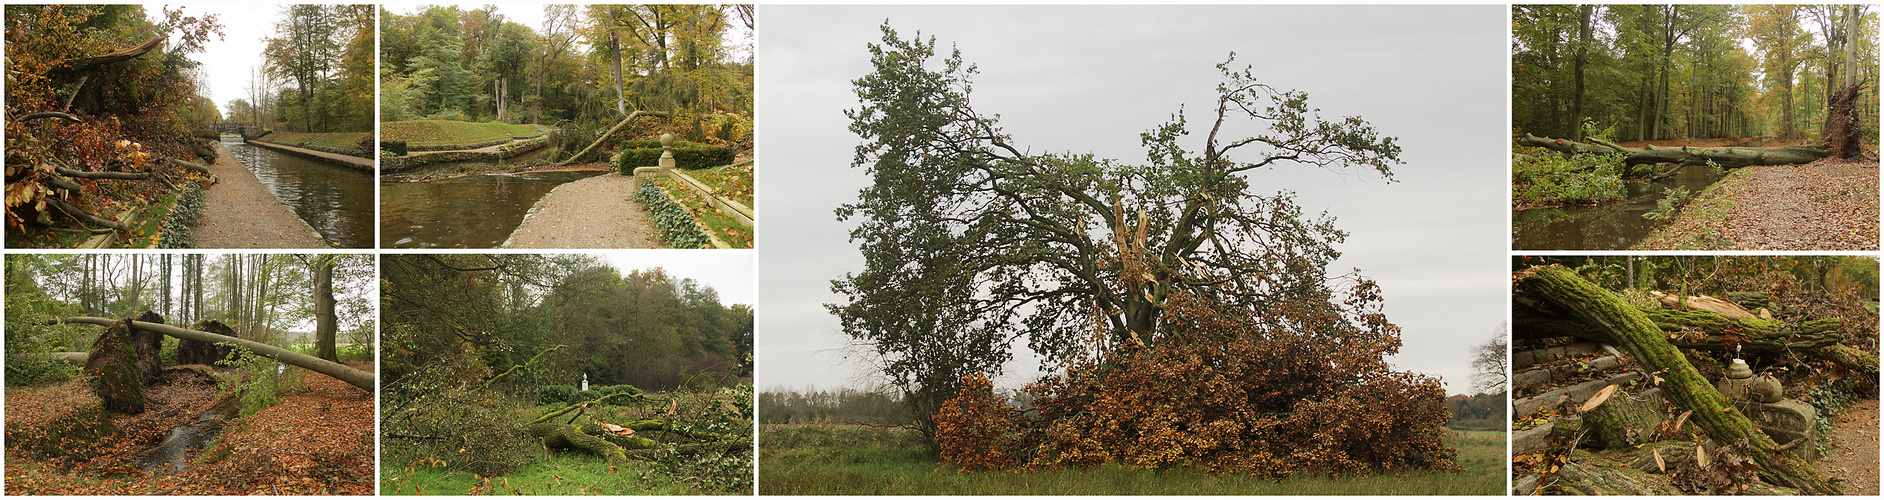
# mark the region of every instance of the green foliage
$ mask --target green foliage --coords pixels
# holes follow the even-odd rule
[[[1837,421],[1837,414],[1862,400],[1863,395],[1854,389],[1848,380],[1841,379],[1832,383],[1812,388],[1805,401],[1813,406],[1816,412],[1817,441],[1811,444],[1815,446],[1819,455],[1824,456],[1832,444],[1830,438],[1833,434],[1833,429]]]
[[[36,282],[38,276],[51,271],[52,259],[44,255],[12,254],[5,257],[5,377],[7,387],[21,387],[70,378],[78,372],[71,364],[42,355],[46,353],[84,350],[79,325],[46,325],[47,320],[66,316],[70,312],[67,305],[50,297],[45,289]]]
[[[539,387],[537,400],[538,404],[571,403],[582,401],[577,398],[578,389],[574,386],[570,385],[546,385]]]
[[[672,149],[674,155],[676,167],[685,170],[698,170],[730,165],[738,153],[731,147],[703,145],[681,141],[676,143]],[[659,145],[658,141],[623,141],[622,149],[612,163],[617,172],[631,174],[634,167],[657,166],[664,151]],[[649,142],[653,142],[652,146],[630,148]]]
[[[1525,206],[1547,206],[1577,204],[1597,204],[1621,200],[1623,193],[1621,177],[1623,155],[1596,155],[1580,154],[1568,159],[1548,152],[1524,156],[1514,161],[1512,167],[1514,203]]]
[[[1690,191],[1683,187],[1664,188],[1664,197],[1658,200],[1658,205],[1657,209],[1643,214],[1643,217],[1653,220],[1662,220],[1670,218],[1678,211],[1682,203],[1686,201],[1691,195]]]
[[[246,349],[231,345],[232,349],[228,357],[217,364],[234,367],[234,371],[217,374],[219,390],[226,395],[235,394],[241,398],[240,416],[246,417],[278,403],[280,399],[282,364],[273,359],[254,354]]]
[[[158,247],[168,249],[195,248],[193,229],[200,221],[204,209],[206,190],[199,184],[193,184],[177,198],[175,206],[164,224]]]
[[[642,183],[636,194],[636,200],[646,211],[649,218],[662,232],[662,238],[669,248],[703,248],[710,245],[710,240],[700,228],[692,214],[669,198],[661,188],[652,183]]]
[[[405,156],[408,152],[407,142],[403,140],[386,140],[382,139],[380,143],[382,150],[388,151],[394,156]]]

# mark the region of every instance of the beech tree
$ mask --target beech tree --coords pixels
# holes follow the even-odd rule
[[[868,45],[875,71],[852,82],[863,105],[846,112],[863,143],[857,146],[853,166],[867,168],[875,182],[837,210],[839,219],[859,221],[851,236],[865,257],[866,269],[832,282],[845,301],[827,305],[849,336],[879,356],[884,373],[923,419],[918,428],[932,434],[935,409],[956,393],[963,376],[996,371],[1011,355],[1011,344],[1022,340],[1051,362],[1070,358],[1100,330],[1101,345],[1157,345],[1166,339],[1166,301],[1179,294],[1253,314],[1290,301],[1327,301],[1332,295],[1323,269],[1340,255],[1334,247],[1346,237],[1327,215],[1305,216],[1289,192],[1257,193],[1244,174],[1263,169],[1307,166],[1339,171],[1370,170],[1391,181],[1401,148],[1358,116],[1323,121],[1304,93],[1260,83],[1249,68],[1234,68],[1234,53],[1218,67],[1223,76],[1207,134],[1193,138],[1184,112],[1140,135],[1148,163],[1128,165],[1087,154],[1032,154],[1001,129],[997,116],[979,113],[969,103],[975,68],[957,52],[936,61],[934,37],[903,39],[886,23],[881,44]],[[1259,134],[1237,138],[1222,131],[1225,124],[1242,120],[1263,125]],[[1120,259],[1123,250],[1145,258]]]

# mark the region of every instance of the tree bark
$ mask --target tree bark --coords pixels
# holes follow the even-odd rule
[[[1679,406],[1694,412],[1692,421],[1720,443],[1749,442],[1745,455],[1757,464],[1760,475],[1775,484],[1797,488],[1805,495],[1837,495],[1841,489],[1799,455],[1790,451],[1781,452],[1770,438],[1757,430],[1746,416],[1732,406],[1687,360],[1665,337],[1663,331],[1639,309],[1622,302],[1612,294],[1586,281],[1567,268],[1553,265],[1546,267],[1536,267],[1514,273],[1515,295],[1537,302],[1547,303],[1572,314],[1618,341],[1646,371],[1661,373],[1663,394]]]
[[[574,425],[551,423],[535,423],[524,426],[524,432],[543,441],[546,446],[552,449],[581,449],[605,458],[613,466],[626,465],[627,459],[622,448],[602,438],[584,433]]]
[[[338,256],[332,253],[315,256],[312,263],[314,282],[313,300],[317,322],[316,329],[316,357],[330,361],[338,361],[336,341],[338,322],[333,286],[333,276]]]
[[[374,374],[322,359],[281,348],[248,340],[192,330],[163,324],[134,321],[130,325],[135,329],[159,333],[173,337],[213,343],[230,343],[247,349],[251,352],[285,363],[327,375],[368,391],[376,391]],[[93,317],[68,317],[58,321],[65,323],[95,324],[109,326],[115,320]]]

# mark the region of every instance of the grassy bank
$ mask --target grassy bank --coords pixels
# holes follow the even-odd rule
[[[371,132],[343,132],[321,133],[277,132],[271,132],[259,140],[273,143],[299,147],[316,146],[339,149],[357,149],[360,139],[371,136]]]
[[[404,141],[412,145],[472,144],[542,135],[539,131],[527,125],[520,125],[501,122],[486,122],[482,123],[440,120],[414,120],[410,121],[381,122],[380,127],[381,140]]]
[[[1417,472],[1363,476],[1302,476],[1279,479],[1244,476],[1214,476],[1192,468],[1156,471],[1129,468],[1116,463],[1085,469],[961,474],[930,456],[911,431],[900,429],[826,423],[761,425],[760,460],[760,494],[799,495],[895,495],[938,494],[971,495],[993,494],[1010,495],[1392,495],[1419,494],[1452,495],[1501,495],[1505,486],[1505,432],[1467,431],[1454,433],[1449,443],[1459,450],[1459,464],[1467,470],[1459,473]]]

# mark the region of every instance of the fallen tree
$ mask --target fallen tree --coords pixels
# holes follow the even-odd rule
[[[1735,168],[1760,165],[1792,165],[1809,163],[1832,155],[1832,151],[1821,147],[1800,145],[1769,147],[1661,147],[1649,145],[1638,148],[1629,148],[1598,139],[1586,138],[1588,142],[1538,137],[1527,133],[1516,141],[1521,145],[1541,147],[1567,155],[1582,154],[1626,154],[1624,164],[1630,166],[1648,164],[1669,163],[1685,166],[1716,164],[1724,168]]]
[[[650,111],[637,110],[629,114],[622,120],[602,134],[593,142],[580,152],[564,160],[554,164],[554,166],[564,166],[581,158],[606,141],[616,132],[638,117],[645,116],[656,116],[668,118],[672,118],[673,114],[668,112]]]
[[[1795,452],[1781,450],[1771,438],[1757,430],[1749,418],[1736,408],[1700,374],[1658,326],[1639,308],[1629,305],[1562,266],[1535,267],[1514,273],[1514,298],[1533,304],[1546,305],[1569,314],[1612,339],[1631,354],[1639,365],[1662,380],[1659,386],[1668,400],[1680,407],[1693,411],[1692,422],[1704,430],[1717,443],[1747,443],[1743,453],[1756,464],[1759,475],[1771,483],[1799,489],[1802,494],[1835,495],[1840,493],[1839,487]]]
[[[376,383],[374,374],[331,361],[254,341],[182,328],[163,324],[131,320],[130,325],[133,329],[158,333],[181,339],[212,343],[228,343],[272,359],[333,377],[368,391],[376,391]],[[109,326],[118,320],[93,317],[68,317],[57,321],[69,324],[91,324]]]
[[[1841,366],[1875,376],[1878,372],[1878,356],[1841,345],[1841,321],[1835,318],[1809,320],[1795,324],[1773,319],[1732,317],[1704,310],[1678,310],[1638,307],[1618,301],[1619,307],[1628,309],[1647,318],[1666,342],[1678,348],[1723,351],[1737,346],[1746,353],[1791,353],[1831,361]],[[1549,338],[1568,336],[1612,345],[1621,343],[1610,331],[1542,297],[1522,295],[1513,298],[1513,340]]]

